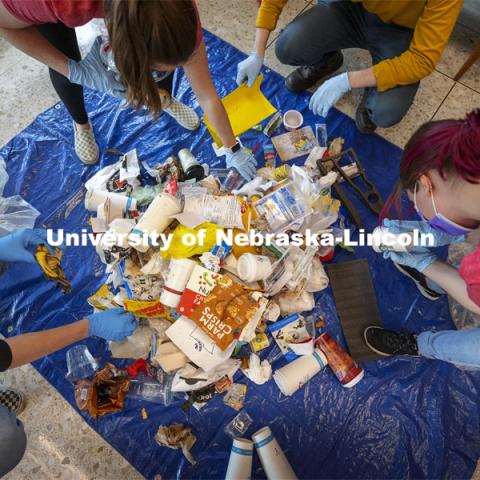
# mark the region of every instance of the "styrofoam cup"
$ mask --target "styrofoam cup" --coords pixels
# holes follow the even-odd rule
[[[296,110],[287,110],[283,116],[283,122],[284,126],[287,131],[292,131],[300,128],[303,123],[303,117],[301,113]]]
[[[262,255],[257,255],[249,253],[245,253],[239,257],[237,264],[237,271],[240,279],[246,282],[252,282],[266,279],[271,274],[272,266],[269,257]]]
[[[327,365],[327,358],[318,348],[312,354],[302,356],[294,361],[275,371],[273,378],[278,387],[283,394],[290,397],[292,395],[301,388]]]
[[[295,480],[297,477],[269,427],[264,427],[251,436],[253,440],[263,468],[268,480]]]
[[[247,439],[241,438],[236,438],[233,442],[227,470],[225,480],[251,480],[251,474],[253,454],[253,442]]]

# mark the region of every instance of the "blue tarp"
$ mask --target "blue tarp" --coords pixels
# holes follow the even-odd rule
[[[257,387],[240,374],[238,381],[249,384],[245,410],[255,420],[247,435],[268,424],[298,475],[305,478],[470,478],[480,453],[479,406],[480,374],[465,371],[443,362],[420,359],[396,358],[365,364],[366,378],[351,390],[344,389],[327,368],[291,398],[283,397],[273,382]],[[182,129],[166,115],[153,125],[148,118],[128,109],[120,109],[115,99],[88,90],[86,94],[87,107],[102,151],[101,164],[85,168],[74,155],[71,121],[63,105],[59,104],[44,113],[0,151],[7,163],[10,176],[5,195],[20,194],[41,212],[40,225],[77,232],[87,227],[88,215],[83,206],[83,183],[100,168],[117,160],[119,156],[105,151],[115,149],[125,152],[136,147],[141,159],[153,165],[187,146],[201,160],[221,167],[211,148],[211,138],[204,126],[193,134]],[[237,414],[218,395],[201,412],[191,409],[186,415],[179,407],[180,401],[167,408],[130,400],[122,412],[95,420],[82,413],[83,418],[147,478],[161,473],[162,478],[224,478],[231,445],[222,428]],[[67,275],[72,281],[72,293],[65,295],[44,279],[39,269],[13,264],[0,280],[0,331],[7,336],[55,327],[81,318],[91,311],[85,300],[104,282],[104,269],[92,247],[72,247],[65,250],[64,263]],[[419,332],[424,330],[453,328],[445,298],[433,303],[420,296],[413,283],[404,278],[390,263],[366,248],[357,248],[354,254],[343,252],[336,257],[336,262],[357,258],[368,258],[379,306],[385,326]],[[365,136],[357,131],[352,120],[333,109],[327,119],[329,139],[343,135],[347,147],[353,146],[385,199],[398,177],[399,149],[377,135]],[[205,32],[213,80],[220,95],[224,96],[235,87],[236,65],[245,55],[216,37]],[[153,438],[160,424],[187,423],[199,439],[191,451],[199,464],[193,468],[178,451],[158,447]],[[275,106],[284,111],[294,108],[303,112],[306,126],[319,122],[308,109],[309,93],[295,95],[287,90],[278,74],[266,70],[262,90]],[[35,363],[35,368],[75,407],[72,384],[66,380],[65,349]],[[315,312],[325,315],[327,331],[345,347],[330,288],[318,294]],[[179,72],[175,81],[175,96],[200,110],[184,77]],[[103,340],[89,339],[86,343],[97,358],[109,358]],[[247,146],[269,142],[261,133],[253,132],[241,137]],[[353,196],[368,229],[375,225],[376,219]],[[254,456],[254,478],[265,478],[259,460]],[[272,346],[260,356],[274,358],[276,347]],[[140,413],[142,405],[146,407],[150,418],[143,422]],[[281,366],[281,359],[273,367]]]

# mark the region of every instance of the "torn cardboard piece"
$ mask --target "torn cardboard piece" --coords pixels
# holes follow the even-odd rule
[[[190,452],[190,450],[196,442],[196,438],[191,429],[181,424],[172,424],[174,425],[167,426],[163,425],[159,427],[157,434],[155,436],[155,440],[158,445],[172,449],[181,449],[186,459],[193,465],[197,464]]]

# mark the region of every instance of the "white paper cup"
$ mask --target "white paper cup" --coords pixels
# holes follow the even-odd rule
[[[163,232],[170,224],[173,220],[171,216],[181,212],[182,208],[181,202],[175,197],[166,193],[161,193],[155,197],[155,198],[144,213],[136,226],[131,232],[141,235],[145,234],[148,235],[155,231],[159,234]],[[139,251],[144,252],[148,250],[149,246],[142,242],[137,246],[134,247]]]
[[[251,480],[251,474],[253,454],[253,442],[247,439],[239,438],[234,439],[227,469],[225,480]]]
[[[85,203],[85,208],[89,211],[96,212],[99,206],[104,203],[107,198],[109,199],[111,203],[115,208],[120,208],[124,212],[131,210],[136,210],[137,204],[136,199],[123,195],[114,192],[110,192],[98,190],[86,191],[84,205]]]
[[[269,257],[262,255],[257,255],[246,253],[239,257],[237,264],[237,270],[239,278],[248,283],[261,280],[265,280],[272,272],[272,266]]]
[[[310,355],[305,355],[275,371],[273,378],[278,387],[283,394],[287,396],[291,396],[301,388],[327,365],[327,358],[318,348]]]
[[[190,259],[171,259],[167,276],[163,290],[160,298],[160,302],[165,305],[172,308],[176,308],[178,305],[195,266],[198,264]]]
[[[373,239],[372,247],[375,252],[380,253],[388,251],[403,252],[410,251],[413,247],[413,233],[406,232],[399,234],[395,234],[391,232],[386,227],[378,226],[372,233],[372,241]]]
[[[303,123],[303,117],[301,113],[295,110],[288,110],[283,116],[283,122],[284,126],[287,131],[292,131],[300,128]]]
[[[293,480],[298,478],[289,463],[287,459],[273,435],[269,427],[264,427],[251,436],[253,440],[263,468],[268,480]]]

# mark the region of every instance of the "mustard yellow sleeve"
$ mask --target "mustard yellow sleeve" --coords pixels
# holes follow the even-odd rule
[[[462,6],[464,0],[427,0],[424,10],[415,27],[413,38],[407,51],[397,57],[381,61],[373,67],[374,74],[377,80],[377,87],[379,91],[384,91],[400,85],[413,84],[431,74],[438,62],[448,41]]]
[[[262,0],[260,7],[257,14],[256,24],[256,28],[263,28],[272,31],[276,28],[277,21],[284,7],[288,0]]]

